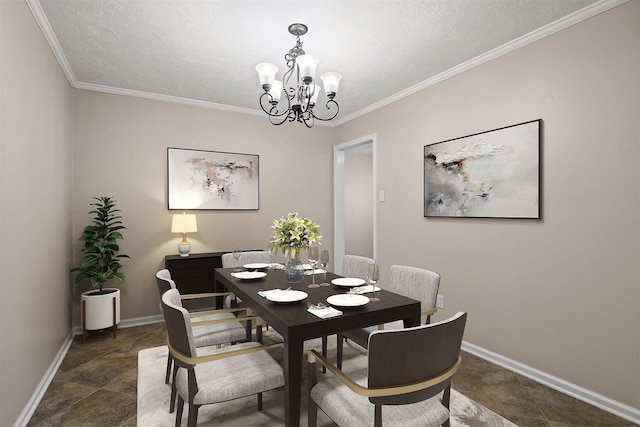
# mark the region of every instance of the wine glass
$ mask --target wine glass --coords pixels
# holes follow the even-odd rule
[[[327,270],[329,263],[329,251],[327,250],[322,250],[320,254],[320,264],[322,268],[324,271],[324,282],[319,285],[322,286],[330,286],[330,284],[326,282],[326,278]]]
[[[376,285],[376,284],[379,280],[379,267],[377,263],[371,265],[368,270],[367,277],[369,284],[371,284],[373,288],[373,296],[368,299],[373,302],[380,301],[380,298],[377,298],[375,293]]]
[[[319,258],[318,251],[318,247],[316,246],[311,246],[308,250],[308,261],[310,265],[312,268],[312,283],[307,287],[311,288],[315,288],[319,287],[319,285],[315,283],[315,269],[317,266]]]
[[[238,248],[234,248],[233,251],[234,264],[236,268],[235,269],[236,272],[242,271],[241,267],[240,269],[239,261],[242,255],[242,251]]]

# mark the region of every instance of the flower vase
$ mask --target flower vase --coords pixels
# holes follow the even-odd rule
[[[304,275],[304,268],[302,263],[297,254],[294,256],[288,256],[285,266],[285,276],[288,283],[301,283]]]

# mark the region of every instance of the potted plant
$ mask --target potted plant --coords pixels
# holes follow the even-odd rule
[[[120,230],[124,229],[114,198],[104,197],[92,197],[97,201],[89,204],[95,208],[88,213],[94,215],[90,220],[92,224],[85,227],[79,240],[86,242],[80,253],[81,257],[78,266],[72,269],[71,272],[79,272],[75,279],[75,283],[80,283],[88,279],[94,289],[81,293],[81,304],[83,336],[85,342],[88,330],[98,330],[112,327],[115,339],[118,324],[120,320],[120,290],[116,288],[104,288],[105,284],[113,279],[124,282],[125,274],[119,271],[122,267],[121,260],[130,256],[119,253],[120,249],[118,243],[123,237]]]

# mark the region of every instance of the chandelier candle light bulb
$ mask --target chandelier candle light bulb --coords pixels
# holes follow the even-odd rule
[[[259,100],[262,109],[269,117],[270,122],[275,125],[280,125],[286,121],[303,123],[310,129],[313,125],[315,120],[329,121],[335,118],[339,111],[339,106],[335,100],[341,75],[335,72],[330,72],[322,74],[321,78],[323,82],[327,100],[324,105],[328,111],[329,117],[319,117],[314,111],[321,89],[315,83],[315,72],[320,59],[316,56],[305,52],[302,48],[300,36],[306,34],[308,30],[306,25],[300,23],[290,24],[288,31],[296,37],[296,44],[285,56],[287,69],[284,74],[282,81],[276,80],[277,66],[270,63],[259,63],[256,67],[263,92]]]

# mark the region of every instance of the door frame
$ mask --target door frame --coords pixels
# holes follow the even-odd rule
[[[345,251],[345,194],[344,190],[345,178],[345,154],[351,152],[358,152],[364,149],[370,148],[372,153],[373,179],[373,190],[371,196],[373,200],[373,210],[372,214],[373,220],[373,253],[374,259],[377,259],[377,203],[376,199],[377,189],[377,134],[371,134],[334,146],[334,262],[334,266],[333,270],[340,275]]]

